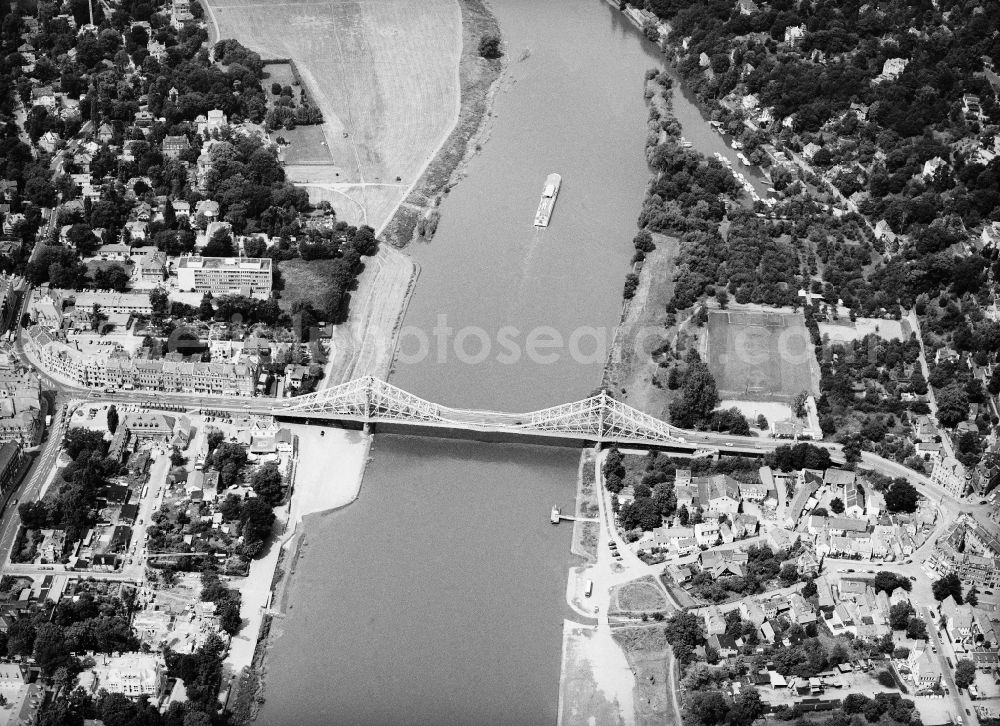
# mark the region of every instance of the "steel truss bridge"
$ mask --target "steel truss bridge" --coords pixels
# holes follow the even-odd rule
[[[346,382],[337,386],[297,398],[274,408],[275,415],[359,422],[366,424],[391,423],[434,429],[584,440],[593,442],[644,445],[685,445],[681,430],[616,400],[603,391],[583,400],[522,414],[452,408],[427,401],[379,379],[369,376]]]

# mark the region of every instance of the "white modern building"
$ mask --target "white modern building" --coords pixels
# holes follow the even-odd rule
[[[184,257],[178,260],[177,269],[178,286],[181,291],[210,292],[214,295],[223,294],[241,294],[265,297],[269,296],[272,288],[272,260],[267,258]]]

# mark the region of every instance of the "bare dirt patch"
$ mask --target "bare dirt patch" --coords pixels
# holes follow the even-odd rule
[[[606,647],[615,648],[615,643],[588,627],[564,620],[562,668],[559,699],[560,712],[558,722],[567,726],[598,724],[621,725],[634,722],[628,713],[632,708],[632,703],[623,703],[616,689],[629,688],[627,681],[631,680],[625,662],[620,673],[606,658]]]
[[[681,725],[677,721],[668,685],[670,662],[663,626],[638,626],[613,629],[613,636],[624,652],[627,661],[635,676],[634,698],[635,710],[635,722],[637,726],[670,724]]]
[[[874,334],[885,340],[907,340],[912,332],[908,320],[888,320],[868,318],[859,318],[853,323],[848,319],[830,323],[823,322],[819,323],[820,334],[824,336],[829,335],[831,342],[859,340],[870,334]]]

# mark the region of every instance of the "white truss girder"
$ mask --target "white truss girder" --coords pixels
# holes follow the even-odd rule
[[[604,392],[583,400],[522,414],[449,408],[420,398],[377,378],[367,376],[298,398],[286,407],[278,409],[279,414],[353,420],[367,423],[392,422],[458,429],[575,437],[604,442],[624,441],[658,443],[671,443],[680,441],[673,428],[664,422],[616,400]]]

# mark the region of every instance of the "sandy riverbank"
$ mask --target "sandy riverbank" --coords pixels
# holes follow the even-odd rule
[[[591,726],[635,723],[634,687],[635,679],[625,655],[614,639],[608,618],[610,591],[621,575],[610,553],[608,532],[602,524],[607,516],[599,489],[602,482],[597,470],[603,459],[595,450],[587,449],[582,452],[577,485],[577,516],[597,518],[597,523],[575,522],[572,552],[585,560],[583,564],[570,568],[567,581],[566,602],[580,617],[597,619],[596,626],[568,620],[564,622],[562,661],[560,676],[558,720],[559,725],[587,724]],[[591,596],[585,594],[588,581],[593,583]]]
[[[293,424],[293,432],[299,439],[291,500],[276,513],[275,531],[280,533],[262,558],[252,562],[249,575],[237,584],[242,596],[241,614],[245,627],[232,639],[225,664],[227,674],[240,677],[233,707],[243,719],[251,720],[262,703],[266,672],[265,663],[266,651],[276,634],[271,629],[271,618],[283,616],[285,592],[300,549],[304,543],[303,518],[346,506],[357,499],[370,451],[371,436],[355,431]]]
[[[632,695],[633,676],[624,655],[612,638],[609,630],[596,628],[565,619],[563,629],[563,659],[560,681],[558,725],[563,726],[623,726],[634,724],[634,709]]]

